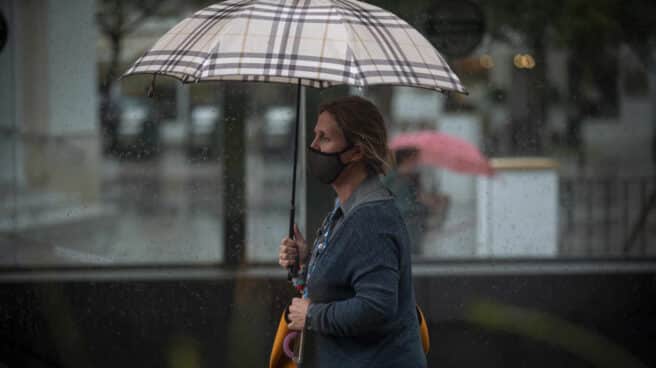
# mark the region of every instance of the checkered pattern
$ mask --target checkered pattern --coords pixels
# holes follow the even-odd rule
[[[126,72],[124,76],[136,74],[153,74],[170,76],[188,83],[217,80],[226,80],[298,83],[299,79],[304,86],[325,87],[343,84],[365,87],[369,85],[394,85],[411,86],[443,91],[466,92],[459,79],[439,53],[422,35],[400,18],[386,11],[366,3],[350,0],[228,0],[201,10],[178,24],[168,32]]]

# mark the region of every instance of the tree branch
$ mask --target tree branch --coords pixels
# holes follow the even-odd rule
[[[122,30],[124,23],[124,6],[122,1],[118,0],[110,1],[106,0],[102,2],[104,11],[101,11],[96,14],[97,21],[100,26],[102,32],[111,37],[121,37],[125,34]]]
[[[113,29],[112,28],[107,22],[104,15],[100,13],[99,13],[97,14],[96,15],[96,19],[100,29],[102,33],[104,33],[108,35],[112,33]]]
[[[122,26],[122,31],[126,34],[132,33],[144,20],[153,15],[167,2],[165,1],[154,1],[142,6],[141,12],[139,16],[135,19],[123,27]]]

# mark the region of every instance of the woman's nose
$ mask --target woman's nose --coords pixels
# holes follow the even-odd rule
[[[318,142],[318,139],[315,137],[312,142],[310,146],[312,148],[318,150],[320,150]]]

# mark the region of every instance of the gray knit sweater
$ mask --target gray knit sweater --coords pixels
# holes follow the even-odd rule
[[[342,208],[344,215],[333,229],[326,248],[314,258],[314,267],[307,285],[308,295],[312,302],[308,310],[305,367],[426,367],[426,361],[420,341],[411,271],[411,262],[408,235],[402,218],[390,194],[382,185],[377,177],[371,177],[359,186]]]

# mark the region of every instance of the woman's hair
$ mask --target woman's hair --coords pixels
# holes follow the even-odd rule
[[[336,99],[319,106],[319,114],[326,112],[330,113],[341,129],[347,142],[352,145],[358,144],[363,151],[367,168],[371,172],[377,174],[384,174],[390,169],[393,164],[393,158],[387,146],[387,132],[382,115],[374,104],[368,100],[358,96],[349,96]]]

